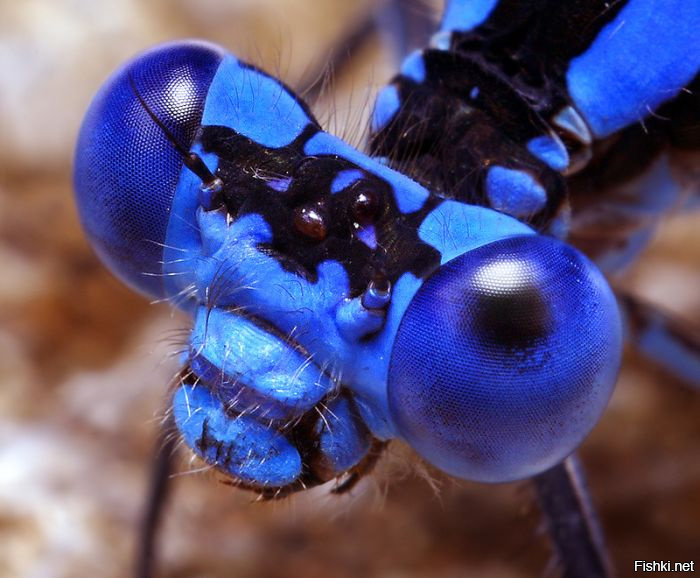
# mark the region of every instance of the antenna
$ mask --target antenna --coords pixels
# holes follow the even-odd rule
[[[178,153],[182,156],[185,166],[201,179],[202,183],[202,189],[208,193],[213,194],[219,192],[223,185],[223,181],[212,173],[208,168],[199,155],[186,149],[175,137],[165,124],[154,113],[136,87],[133,77],[130,73],[128,79],[133,92],[141,105],[156,125],[160,128],[167,138],[173,145]]]

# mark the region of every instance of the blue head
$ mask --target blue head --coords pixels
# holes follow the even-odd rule
[[[172,297],[186,290],[194,316],[187,376],[174,395],[174,416],[181,432],[196,454],[254,488],[306,487],[353,469],[371,453],[372,438],[404,437],[425,459],[457,477],[499,482],[536,474],[571,453],[597,420],[611,393],[620,359],[620,324],[614,299],[602,276],[587,259],[563,243],[539,235],[518,220],[485,208],[433,196],[424,188],[323,132],[304,104],[279,82],[212,45],[189,42],[162,46],[137,57],[110,78],[93,101],[81,131],[75,173],[77,197],[83,223],[100,257],[125,281],[147,294]],[[340,418],[343,427],[327,425]]]

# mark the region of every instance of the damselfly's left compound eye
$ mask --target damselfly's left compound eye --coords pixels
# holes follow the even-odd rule
[[[393,349],[388,384],[389,407],[399,432],[423,457],[446,472],[467,479],[492,482],[507,481],[532,476],[558,463],[576,448],[601,415],[615,383],[621,357],[621,328],[616,302],[604,278],[585,257],[570,247],[551,238],[533,235],[505,239],[481,247],[445,263],[419,289],[403,317]]]
[[[75,190],[82,223],[97,253],[116,275],[135,288],[153,296],[162,296],[164,292],[162,280],[163,252],[173,201],[187,155],[202,118],[206,98],[213,78],[223,57],[223,50],[204,42],[186,41],[162,45],[143,53],[124,65],[107,80],[93,100],[83,122],[76,151],[75,174]]]

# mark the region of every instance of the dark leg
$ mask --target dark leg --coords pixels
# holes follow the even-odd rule
[[[533,478],[538,498],[557,557],[557,561],[563,568],[563,577],[568,578],[609,578],[612,571],[606,552],[602,532],[590,499],[581,467],[577,457],[573,455],[562,463]]]
[[[138,536],[137,553],[135,560],[135,578],[152,578],[154,574],[154,569],[156,554],[156,541],[160,519],[167,501],[170,477],[177,440],[174,423],[170,417],[161,425],[150,475],[150,485]]]
[[[617,291],[618,301],[625,320],[626,337],[629,343],[662,368],[692,386],[700,388],[700,329],[630,294]]]

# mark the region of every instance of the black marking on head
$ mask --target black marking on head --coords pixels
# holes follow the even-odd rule
[[[391,185],[382,179],[366,171],[364,177],[336,194],[330,194],[332,183],[341,171],[359,168],[351,162],[337,155],[309,156],[304,153],[304,145],[321,129],[310,123],[293,142],[282,148],[267,148],[227,127],[217,126],[202,126],[199,137],[204,151],[218,155],[219,160],[217,174],[223,181],[222,197],[229,213],[235,219],[247,214],[260,214],[272,229],[272,242],[259,245],[258,249],[278,259],[283,267],[312,283],[317,282],[317,266],[323,261],[334,260],[342,264],[348,274],[352,297],[362,294],[371,280],[379,274],[393,283],[406,271],[423,278],[439,265],[440,253],[418,237],[418,228],[426,216],[442,201],[432,196],[419,211],[408,214],[401,213],[396,203]],[[373,223],[378,246],[372,249],[356,235],[358,221]],[[289,179],[287,190],[280,191],[267,184],[270,179]]]
[[[202,424],[202,431],[200,437],[196,441],[196,449],[202,456],[206,456],[210,448],[215,448],[214,462],[223,466],[228,466],[231,461],[231,451],[230,447],[226,445],[215,437],[209,434],[209,430],[208,419],[205,419]]]

